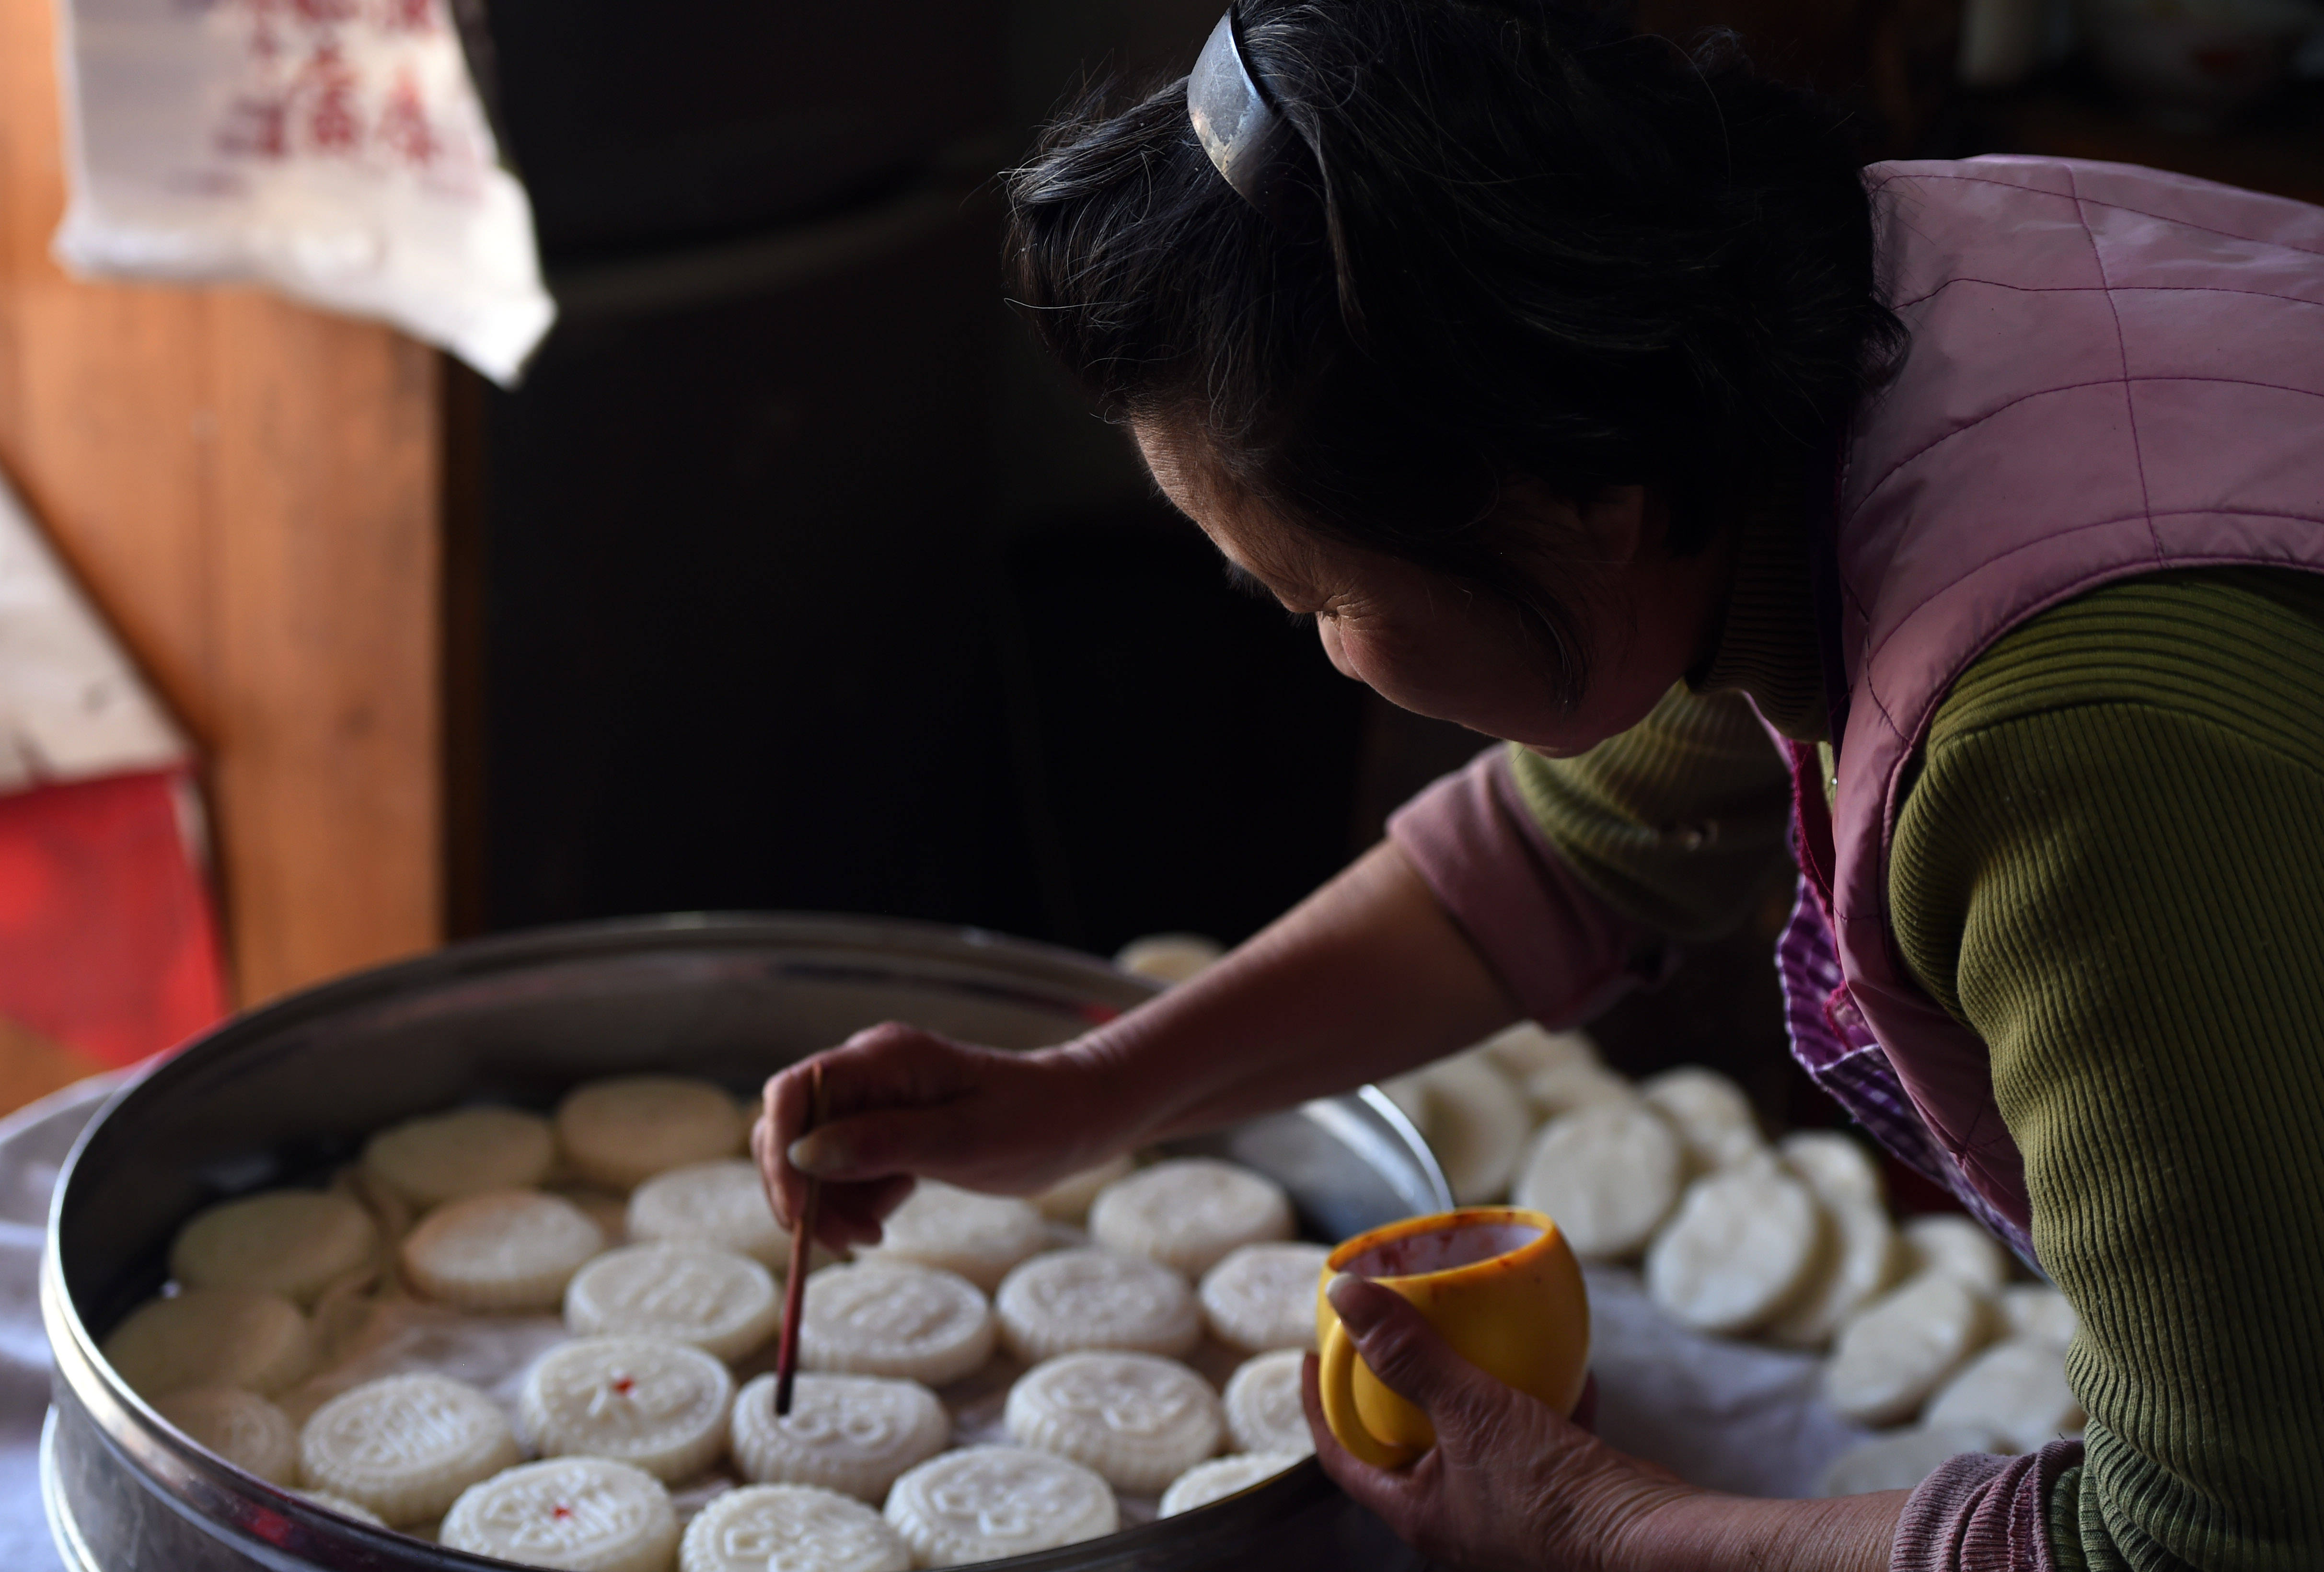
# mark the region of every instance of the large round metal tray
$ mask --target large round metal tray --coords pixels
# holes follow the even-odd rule
[[[311,1175],[355,1153],[367,1132],[406,1116],[482,1096],[546,1107],[573,1082],[609,1074],[661,1068],[753,1089],[770,1070],[890,1017],[996,1047],[1029,1048],[1063,1040],[1147,996],[1148,986],[1087,957],[973,931],[822,917],[681,917],[550,930],[475,942],[324,985],[226,1023],[115,1096],[77,1145],[56,1190],[41,1297],[58,1373],[43,1456],[44,1490],[61,1552],[73,1572],[485,1568],[503,1564],[350,1522],[242,1472],[187,1440],[124,1385],[97,1351],[104,1331],[162,1282],[167,1242],[191,1210],[220,1197]],[[1311,1461],[1240,1497],[1094,1542],[988,1565],[1016,1569],[1111,1568],[1161,1572],[1263,1559],[1275,1571],[1419,1565],[1374,1519],[1345,1500]],[[1333,1239],[1391,1218],[1451,1205],[1442,1176],[1414,1131],[1376,1091],[1312,1103],[1181,1146],[1231,1157],[1284,1183],[1314,1235]]]

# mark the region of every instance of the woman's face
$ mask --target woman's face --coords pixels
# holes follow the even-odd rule
[[[1571,707],[1560,703],[1519,609],[1500,597],[1382,553],[1325,540],[1272,513],[1223,481],[1197,445],[1142,423],[1134,433],[1158,485],[1231,562],[1294,614],[1312,616],[1332,664],[1400,707],[1558,757],[1581,753],[1635,725],[1702,657],[1717,632],[1718,587],[1725,569],[1718,550],[1676,559],[1663,551],[1664,516],[1654,495],[1635,486],[1579,509],[1532,488],[1514,488],[1504,507],[1522,510],[1545,536],[1589,541],[1591,588],[1575,607],[1591,661],[1586,690]]]

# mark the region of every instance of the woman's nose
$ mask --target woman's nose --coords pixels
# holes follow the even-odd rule
[[[1315,624],[1319,638],[1330,662],[1340,674],[1352,680],[1362,680],[1349,661],[1343,646],[1337,623],[1333,618],[1318,617]]]

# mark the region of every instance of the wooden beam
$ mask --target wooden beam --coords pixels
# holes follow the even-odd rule
[[[235,983],[244,1003],[438,942],[442,929],[438,511],[441,368],[436,354],[383,328],[327,317],[254,291],[86,284],[64,277],[47,253],[65,198],[51,0],[0,0],[0,463],[203,750]]]

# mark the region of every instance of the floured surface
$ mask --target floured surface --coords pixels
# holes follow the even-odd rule
[[[1591,1368],[1600,1387],[1596,1432],[1612,1446],[1669,1467],[1692,1484],[1757,1497],[1808,1498],[1817,1494],[1821,1474],[1833,1460],[1873,1434],[1837,1415],[1821,1398],[1821,1360],[1815,1356],[1697,1334],[1680,1327],[1652,1304],[1637,1272],[1594,1263],[1584,1268],[1591,1310]]]

